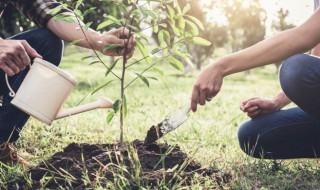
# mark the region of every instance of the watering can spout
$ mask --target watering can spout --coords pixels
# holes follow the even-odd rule
[[[61,108],[61,109],[58,113],[55,119],[59,119],[73,115],[88,111],[99,108],[112,108],[113,106],[113,101],[105,97],[99,97],[97,100],[97,101],[83,105],[72,108],[66,109]]]

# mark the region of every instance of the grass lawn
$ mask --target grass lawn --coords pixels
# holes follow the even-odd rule
[[[229,189],[315,189],[320,188],[319,164],[317,159],[310,159],[288,160],[275,162],[268,160],[259,160],[247,156],[240,150],[237,139],[237,129],[248,117],[239,110],[240,103],[244,100],[253,96],[271,97],[277,93],[280,89],[274,65],[252,70],[250,75],[241,73],[225,78],[223,87],[220,93],[207,105],[199,108],[197,113],[191,113],[188,121],[177,129],[158,141],[170,144],[178,144],[182,149],[205,167],[222,170],[231,174],[233,178],[232,184],[222,188]],[[145,75],[158,78],[158,80],[150,80],[150,89],[142,81],[138,80],[127,90],[128,114],[125,123],[125,141],[132,141],[136,139],[144,140],[147,130],[164,119],[171,112],[188,104],[194,80],[198,72],[184,75],[166,64],[156,66],[164,71],[166,75],[162,76],[152,70]],[[20,153],[27,156],[29,160],[36,164],[62,149],[72,142],[83,143],[116,143],[119,139],[119,118],[117,114],[109,125],[105,122],[109,110],[95,110],[78,115],[55,121],[51,126],[47,126],[31,118],[25,127],[17,144]],[[87,59],[81,62],[81,58],[90,54],[86,51],[82,53],[67,49],[68,55],[63,58],[61,67],[71,73],[79,83],[78,87],[73,91],[64,107],[72,107],[78,104],[83,98],[83,103],[93,101],[99,96],[107,96],[115,101],[119,96],[119,83],[115,82],[91,96],[90,94],[95,88],[113,78],[109,76],[104,78],[105,68],[99,64],[87,65],[93,60]],[[9,181],[24,175],[24,170],[18,166],[8,170],[1,169],[0,185]],[[144,69],[143,65],[135,65],[128,73],[140,72]],[[195,183],[190,189],[203,189]],[[128,78],[132,79],[134,75],[129,74]],[[119,68],[116,68],[116,73],[120,72]],[[209,185],[206,189],[211,189]]]

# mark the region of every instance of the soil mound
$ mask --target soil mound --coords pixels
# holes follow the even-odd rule
[[[220,171],[203,169],[200,164],[188,158],[186,154],[182,152],[178,146],[170,146],[166,144],[158,144],[144,145],[143,141],[135,140],[129,145],[121,147],[114,144],[96,144],[92,145],[88,144],[77,144],[73,143],[68,146],[61,152],[56,153],[48,160],[41,163],[36,167],[29,171],[32,179],[32,189],[41,187],[52,188],[63,188],[82,189],[93,188],[94,184],[107,188],[115,187],[109,184],[117,184],[121,187],[132,189],[139,189],[139,187],[158,187],[165,184],[167,188],[178,183],[182,186],[190,185],[195,174],[203,178],[208,177],[219,188],[231,182],[231,175]]]

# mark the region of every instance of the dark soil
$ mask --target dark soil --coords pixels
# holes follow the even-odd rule
[[[200,178],[196,183],[203,183],[206,176],[217,188],[221,189],[231,182],[232,175],[216,170],[211,170],[203,169],[200,164],[188,158],[186,154],[182,152],[178,146],[170,146],[166,144],[158,144],[144,145],[144,142],[136,140],[131,144],[124,146],[128,148],[119,147],[113,144],[94,145],[84,144],[71,144],[62,151],[55,154],[48,160],[41,163],[36,167],[29,171],[32,179],[32,187],[25,184],[25,189],[36,189],[40,187],[44,187],[52,189],[68,188],[73,189],[93,189],[94,185],[110,188],[109,184],[116,184],[127,189],[139,189],[139,186],[155,188],[165,184],[167,188],[179,183],[179,187],[190,185],[196,174]],[[113,188],[118,188],[114,185]]]
[[[163,136],[163,134],[160,129],[160,128],[162,125],[162,123],[161,123],[156,126],[153,125],[148,131],[145,140],[144,144],[146,145],[154,143],[154,142]]]

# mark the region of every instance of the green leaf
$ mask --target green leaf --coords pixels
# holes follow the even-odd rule
[[[114,62],[107,70],[105,74],[106,78],[115,66],[117,63],[121,58],[120,58],[115,61]]]
[[[91,8],[87,10],[83,13],[83,17],[84,17],[88,14],[92,12],[97,8],[95,7],[91,7]]]
[[[134,32],[140,32],[140,29],[138,27],[128,24],[127,23],[127,27],[131,28]]]
[[[94,57],[91,55],[90,56],[86,56],[81,58],[81,62],[82,61],[86,59]]]
[[[110,80],[112,81],[109,81],[101,85],[92,92],[91,95],[95,94],[95,93],[108,85],[115,80]]]
[[[76,3],[75,9],[78,9],[79,7],[83,2],[83,0],[78,0]]]
[[[81,11],[77,9],[78,10],[74,10],[75,15],[81,19],[79,20],[83,20],[84,18]]]
[[[100,29],[116,24],[112,21],[110,20],[106,20],[108,21],[105,21],[98,25],[97,30],[101,30]]]
[[[125,118],[127,115],[127,104],[126,97],[124,94],[122,102],[123,108],[123,112]]]
[[[86,26],[83,26],[83,30],[86,31],[88,30],[93,22],[89,22],[84,25]]]
[[[158,41],[160,45],[161,48],[165,48],[169,45],[166,44],[170,44],[171,37],[169,32],[165,30],[161,30],[158,34]]]
[[[192,28],[191,32],[192,31],[194,35],[195,36],[199,35],[199,31],[197,26],[195,26],[197,25],[193,23],[193,22],[186,19],[187,20],[185,20],[187,25],[188,25]]]
[[[183,17],[179,17],[178,22],[178,28],[183,32],[185,30],[185,26],[186,22],[184,18]]]
[[[120,20],[119,20],[113,16],[112,15],[109,15],[105,17],[112,21],[116,24],[120,26],[121,26],[121,24]]]
[[[155,68],[152,69],[156,72],[157,72],[162,76],[164,76],[164,73],[161,69],[153,67]]]
[[[136,44],[137,44],[139,50],[145,59],[145,60],[149,65],[151,62],[151,60],[149,56],[149,52],[147,48],[145,46],[140,40],[136,40]]]
[[[121,100],[116,100],[113,105],[113,109],[116,114],[119,110],[121,106]]]
[[[149,40],[147,36],[141,32],[140,33],[136,33],[136,35],[142,38],[148,43],[149,43]]]
[[[83,39],[77,39],[79,40],[75,40],[67,44],[67,46],[71,46],[76,44]]]
[[[158,79],[154,77],[148,77],[146,78],[158,81]]]
[[[94,61],[90,63],[88,64],[90,65],[94,65],[92,64],[100,63],[100,61]]]
[[[54,19],[55,20],[62,20],[69,23],[73,23],[76,21],[69,15],[59,14],[55,16]]]
[[[109,124],[113,118],[115,113],[116,112],[111,111],[113,112],[110,112],[107,116],[106,120],[107,124]]]
[[[142,6],[137,6],[137,7],[139,11],[143,17],[144,18],[146,19],[148,16],[148,15],[145,10],[144,10]]]
[[[136,73],[135,74],[146,84],[149,88],[149,81],[146,79],[148,78],[146,78],[140,74]]]
[[[203,38],[199,37],[193,37],[192,41],[196,44],[198,45],[205,46],[210,46],[211,44],[211,42]]]
[[[145,10],[148,15],[155,21],[158,20],[158,16],[159,17],[154,11],[150,10]]]
[[[165,40],[165,36],[164,32],[165,34],[164,30],[161,30],[158,34],[158,42],[161,48],[163,48],[167,47],[167,42]]]
[[[185,6],[184,7],[182,11],[182,15],[186,14],[191,8],[190,4],[189,3]]]
[[[161,49],[157,47],[158,48],[154,48],[151,52],[152,56],[153,55],[161,51]]]
[[[154,33],[158,33],[159,29],[159,26],[158,25],[154,25],[153,27],[153,31]]]
[[[55,8],[50,10],[49,12],[48,10],[48,14],[55,15],[61,11],[63,7],[63,5],[60,5],[56,7]]]
[[[103,52],[111,49],[114,49],[118,47],[122,47],[122,45],[120,44],[108,44],[104,46],[101,48],[102,53]]]
[[[175,15],[175,11],[172,7],[167,4],[167,7],[170,20],[171,19],[173,19]]]
[[[178,29],[175,25],[175,21],[173,20],[169,22],[170,25],[173,31],[176,36],[180,36],[180,33]]]
[[[188,15],[184,15],[187,17],[195,23],[196,23],[201,30],[204,30],[204,27],[200,20],[195,17]]]
[[[177,59],[173,57],[170,57],[169,61],[170,65],[171,65],[175,68],[181,71],[184,71],[184,65]]]

